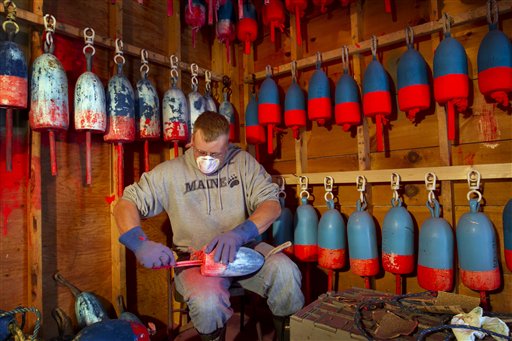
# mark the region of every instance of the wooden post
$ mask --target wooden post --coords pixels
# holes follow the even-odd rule
[[[42,246],[42,231],[41,192],[41,162],[40,158],[41,142],[41,133],[31,130],[30,161],[30,170],[27,196],[28,218],[28,229],[27,233],[28,251],[27,264],[29,273],[27,279],[28,301],[26,305],[36,307],[43,314],[43,269]],[[42,54],[41,37],[38,30],[33,30],[32,35],[30,60],[33,62],[38,56]],[[32,0],[32,9],[34,13],[42,15],[43,7],[43,0]],[[28,314],[29,324],[31,327],[35,321],[33,314]]]

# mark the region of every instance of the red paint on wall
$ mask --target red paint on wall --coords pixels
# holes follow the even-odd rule
[[[483,104],[481,110],[479,118],[479,128],[481,135],[482,141],[489,142],[498,139],[500,134],[496,118],[494,111],[495,106],[491,105]]]

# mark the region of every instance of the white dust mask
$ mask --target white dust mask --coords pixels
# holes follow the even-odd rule
[[[220,162],[220,160],[211,156],[207,155],[208,156],[200,156],[196,158],[196,162],[198,167],[202,173],[207,175],[212,173],[216,171],[218,169]]]

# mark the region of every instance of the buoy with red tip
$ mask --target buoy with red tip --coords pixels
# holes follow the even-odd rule
[[[327,12],[327,5],[328,7],[331,3],[332,5],[333,0],[313,0],[313,4],[318,7],[320,7],[320,10],[322,14],[323,14]]]
[[[467,177],[470,190],[467,195],[469,203],[470,211],[462,215],[459,220],[457,225],[456,232],[458,256],[460,267],[461,280],[465,286],[473,290],[480,292],[481,306],[486,310],[490,310],[490,306],[488,301],[486,292],[498,289],[501,284],[501,275],[498,260],[497,242],[494,228],[492,223],[488,217],[480,211],[480,204],[482,196],[479,190],[480,186],[480,173],[475,170],[471,170]],[[472,198],[472,195],[477,195],[477,198]]]
[[[334,206],[334,196],[332,192],[334,183],[334,179],[330,176],[326,176],[324,180],[325,195],[324,196],[328,210],[323,213],[318,225],[318,265],[323,268],[329,270],[328,275],[328,286],[327,291],[333,291],[333,275],[334,271],[342,269],[346,264],[346,248],[347,243],[346,236],[346,227],[342,215]]]
[[[208,5],[208,25],[213,25],[214,19],[218,19],[218,11],[220,7],[226,3],[226,0],[205,0]]]
[[[135,113],[137,122],[136,127],[137,134],[139,139],[144,140],[144,156],[145,172],[150,171],[149,154],[149,140],[159,140],[161,136],[160,104],[157,92],[150,80],[148,79],[149,67],[147,59],[148,55],[147,50],[143,49],[141,51],[141,60],[142,64],[140,68],[141,78],[136,85],[135,98]]]
[[[171,87],[165,93],[162,101],[163,131],[164,141],[173,143],[174,153],[174,157],[179,157],[179,143],[182,142],[186,143],[189,139],[189,126],[190,116],[187,98],[181,89],[177,87],[179,75],[178,68],[179,62],[177,56],[173,55],[170,58],[171,69],[170,73],[171,77]]]
[[[282,32],[284,31],[285,13],[283,4],[281,0],[265,0],[263,10],[263,23],[270,26],[271,42],[274,43],[275,41],[275,29],[278,28]]]
[[[350,268],[353,273],[359,276],[364,277],[365,281],[365,288],[370,289],[370,277],[375,276],[380,270],[378,254],[376,229],[373,218],[366,209],[367,205],[364,194],[366,185],[366,179],[362,176],[358,176],[356,181],[357,189],[360,193],[360,199],[357,200],[356,207],[356,211],[350,215],[347,226],[348,243],[350,262]]]
[[[336,84],[335,97],[335,121],[337,125],[341,125],[344,131],[349,131],[351,127],[361,124],[360,98],[358,86],[354,79],[349,72],[349,55],[347,46],[343,46],[342,51],[342,58],[343,74]]]
[[[229,123],[229,141],[233,143],[236,139],[235,122],[236,122],[235,117],[235,111],[233,105],[229,102],[229,97],[231,93],[231,89],[227,86],[223,90],[223,101],[219,107],[219,113],[223,115],[227,119]]]
[[[205,93],[204,97],[205,109],[206,111],[217,112],[217,107],[214,98],[212,97],[211,90],[211,71],[207,70],[205,70]]]
[[[280,216],[276,219],[272,225],[272,230],[273,242],[275,246],[279,246],[288,241],[292,243],[292,245],[283,251],[291,256],[294,252],[293,245],[294,239],[294,235],[293,216],[291,210],[287,207],[285,205],[286,194],[285,189],[285,180],[283,177],[279,177],[278,185],[280,185],[279,198],[280,203],[281,207],[281,212]]]
[[[115,144],[117,151],[117,164],[118,176],[117,191],[118,197],[122,197],[124,186],[123,147],[123,143],[133,142],[135,139],[135,122],[134,93],[133,89],[129,81],[123,73],[123,67],[125,59],[123,55],[123,44],[120,39],[116,39],[115,43],[116,47],[116,53],[114,57],[114,61],[117,66],[117,73],[109,80],[106,93],[108,122],[106,134],[104,136],[104,140]]]
[[[509,95],[512,91],[512,44],[509,39],[503,32],[498,29],[498,6],[495,0],[487,0],[488,7],[487,18],[489,26],[489,31],[484,37],[480,44],[477,57],[478,73],[478,81],[480,92],[485,96],[489,97],[494,101],[504,106],[509,106]]]
[[[308,89],[308,118],[313,121],[317,121],[318,125],[321,126],[325,125],[332,117],[332,106],[331,102],[329,80],[325,72],[321,68],[321,53],[317,51],[316,58],[316,69],[309,82]]]
[[[205,25],[206,21],[206,8],[203,0],[188,0],[188,4],[186,5],[185,12],[185,20],[186,24],[190,26],[192,31],[192,43],[194,49],[196,45],[196,39],[196,35],[200,28]]]
[[[450,18],[446,12],[444,15],[444,38],[437,48],[434,54],[433,66],[434,72],[434,96],[436,101],[441,105],[446,105],[447,114],[448,138],[451,142],[455,140],[455,118],[457,112],[463,112],[467,109],[468,103],[469,87],[468,68],[467,55],[461,43],[451,36],[450,25]]]
[[[392,110],[390,88],[388,76],[384,68],[377,59],[377,38],[373,35],[371,39],[371,47],[373,59],[368,66],[365,71],[363,79],[363,110],[365,115],[369,117],[375,117],[376,123],[376,129],[377,151],[381,152],[384,151],[384,138],[383,136],[385,127],[387,124],[387,120],[386,116],[390,115]]]
[[[300,197],[301,199],[301,204],[296,210],[294,222],[294,239],[295,243],[294,248],[294,253],[297,258],[298,259],[305,262],[316,262],[318,255],[317,237],[318,235],[318,217],[316,212],[313,207],[308,202],[310,195],[307,189],[308,187],[308,179],[304,176],[299,177],[301,189]]]
[[[87,28],[83,30],[85,45],[83,51],[86,58],[87,70],[78,79],[75,86],[74,105],[74,118],[75,130],[80,131],[85,131],[86,135],[86,185],[92,184],[91,167],[91,133],[104,133],[106,129],[107,120],[105,90],[101,81],[97,75],[92,72],[92,61],[95,53],[95,49],[93,45],[95,33],[92,28]]]
[[[308,5],[308,0],[285,0],[285,4],[288,11],[295,16],[296,30],[296,37],[297,45],[300,46],[302,45],[301,26],[300,20],[304,15],[306,9]]]
[[[230,65],[230,60],[231,50],[230,45],[234,40],[236,35],[235,28],[234,20],[235,16],[233,3],[232,0],[226,0],[224,4],[219,7],[218,12],[218,19],[217,23],[216,28],[217,39],[226,46],[227,62]]]
[[[293,133],[294,139],[299,139],[300,128],[306,127],[306,109],[304,92],[300,87],[297,82],[296,75],[296,61],[293,61],[291,65],[292,75],[292,83],[288,89],[285,97],[284,120],[286,126],[292,129]]]
[[[402,206],[402,201],[399,196],[398,191],[400,187],[400,176],[396,173],[392,173],[391,180],[391,187],[393,191],[393,197],[391,201],[392,208],[386,214],[382,227],[382,257],[383,267],[385,271],[395,274],[396,286],[395,294],[402,295],[402,275],[413,273],[415,267],[414,244],[414,224],[412,218],[407,209]]]
[[[194,124],[196,120],[205,110],[205,102],[204,98],[198,91],[198,79],[197,79],[199,68],[197,64],[193,63],[190,65],[191,75],[191,86],[192,90],[187,97],[188,101],[188,105],[189,115],[190,121],[188,122],[189,126],[189,130],[193,135],[194,129]]]
[[[427,173],[425,177],[425,181],[428,194],[428,199],[426,205],[431,213],[431,217],[424,221],[420,228],[418,254],[417,277],[418,283],[423,289],[431,291],[451,291],[454,283],[454,238],[452,229],[448,222],[440,216],[440,206],[435,197],[436,177],[434,173]]]
[[[502,213],[503,225],[504,247],[505,247],[504,252],[505,256],[506,264],[509,270],[512,271],[512,198],[506,204]]]
[[[273,139],[275,126],[281,123],[281,109],[278,89],[276,84],[272,77],[272,70],[270,65],[266,65],[266,78],[261,85],[259,94],[258,109],[258,116],[259,124],[267,127],[267,147],[268,154],[273,154]]]
[[[6,171],[12,172],[12,149],[13,127],[13,109],[23,109],[27,108],[28,79],[28,68],[26,58],[23,52],[14,41],[15,36],[19,31],[19,27],[16,21],[16,5],[10,1],[4,9],[7,14],[7,19],[3,22],[2,27],[7,36],[7,41],[0,41],[0,108],[6,108],[6,139],[5,143],[6,153]]]
[[[256,155],[255,156],[258,161],[260,161],[259,148],[259,144],[265,143],[265,130],[263,126],[259,124],[258,117],[258,103],[255,92],[251,93],[249,101],[246,107],[245,114],[245,124],[246,140],[248,144],[256,145],[255,146]]]
[[[61,63],[53,54],[54,49],[53,38],[53,34],[55,30],[56,22],[54,17],[47,14],[44,17],[46,36],[44,44],[44,53],[35,60],[32,66],[31,93],[31,109],[29,115],[30,127],[35,131],[49,131],[51,162],[51,171],[53,176],[57,175],[56,151],[55,142],[55,132],[66,131],[69,126],[68,81],[65,71]]]
[[[414,122],[417,112],[430,108],[430,100],[431,96],[429,82],[428,67],[425,61],[419,52],[414,47],[414,33],[411,27],[406,27],[405,32],[407,51],[401,55],[397,68],[398,90],[398,102],[400,110],[406,112],[408,118]]]
[[[249,55],[250,53],[250,46],[252,42],[256,40],[258,32],[258,26],[255,6],[254,6],[250,0],[243,0],[243,13],[241,18],[240,16],[237,26],[237,36],[240,41],[244,43],[244,54]]]

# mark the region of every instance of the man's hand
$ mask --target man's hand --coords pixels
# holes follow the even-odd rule
[[[134,252],[135,255],[140,264],[147,268],[154,268],[171,265],[172,266],[176,265],[176,262],[173,253],[170,248],[160,243],[154,242],[148,239],[140,226],[138,226],[126,232],[120,236],[119,241],[129,249]]]
[[[224,265],[234,261],[237,252],[242,245],[257,237],[259,234],[257,227],[251,220],[247,220],[233,229],[222,234],[214,238],[206,247],[205,252],[209,254],[214,249],[216,250],[214,257],[215,262],[221,261]]]

